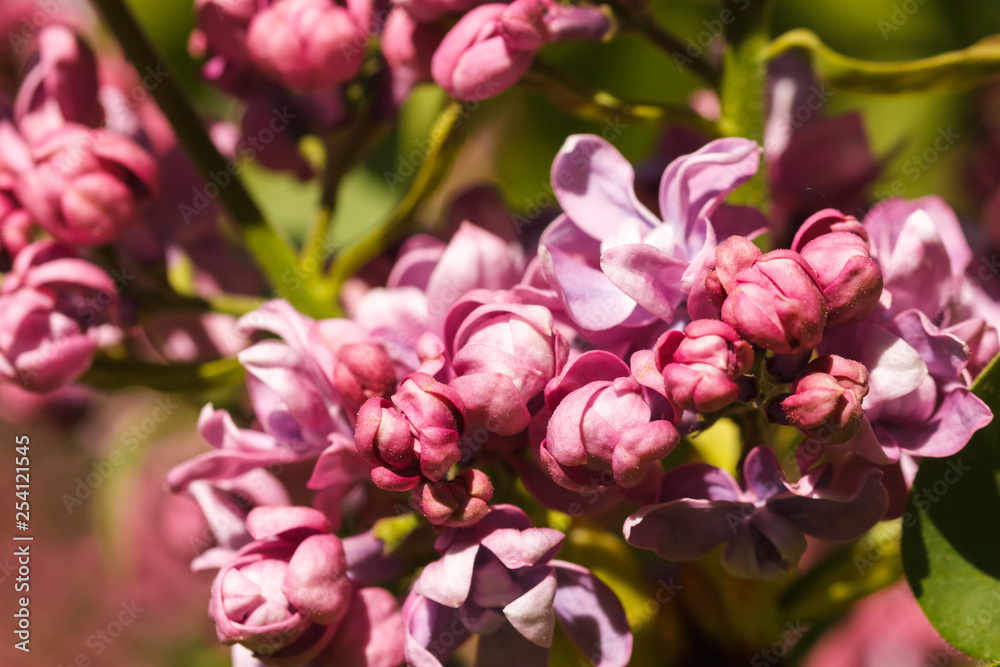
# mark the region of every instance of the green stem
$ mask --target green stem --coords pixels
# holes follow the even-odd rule
[[[932,57],[909,61],[885,62],[872,62],[846,56],[831,49],[823,43],[814,32],[804,29],[795,29],[775,39],[767,49],[767,58],[774,58],[792,49],[805,49],[810,56],[818,76],[832,87],[848,92],[867,94],[899,94],[938,91],[959,91],[977,86],[1000,73],[1000,38],[994,36],[980,41],[965,49],[943,53]]]
[[[139,72],[158,72],[160,80],[150,91],[194,162],[207,180],[214,174],[226,173],[230,176],[229,185],[219,188],[219,200],[243,233],[247,247],[272,286],[303,312],[317,316],[329,311],[329,305],[315,298],[309,284],[296,279],[297,259],[293,250],[268,224],[262,212],[239,178],[234,175],[228,161],[216,149],[196,112],[143,32],[124,0],[92,0],[94,4],[121,45],[126,57]]]
[[[204,363],[156,364],[132,360],[121,360],[98,356],[80,381],[98,388],[109,390],[141,386],[167,392],[217,389],[238,384],[244,379],[244,370],[236,358],[227,358]]]
[[[721,111],[720,128],[725,135],[745,137],[762,144],[766,117],[766,72],[769,22],[773,0],[751,0],[742,11],[734,3],[738,0],[727,0],[726,7],[737,19],[727,26],[726,35],[727,39],[721,88]],[[750,181],[731,195],[730,203],[750,205],[766,211],[768,204],[768,187],[765,168],[761,167]]]
[[[572,115],[589,121],[606,123],[623,121],[653,124],[665,123],[683,125],[693,128],[710,137],[719,137],[719,129],[713,122],[702,117],[688,107],[651,104],[623,101],[604,91],[592,91],[568,81],[565,76],[543,63],[537,61],[520,81],[520,85],[526,89],[543,95],[559,108]]]
[[[321,268],[329,253],[329,237],[331,232],[335,210],[336,199],[340,183],[353,166],[359,163],[373,143],[381,126],[371,121],[371,114],[366,111],[358,114],[354,123],[343,131],[339,141],[326,141],[326,165],[323,178],[320,206],[302,249],[301,258],[304,263],[310,259]]]
[[[431,131],[427,152],[410,188],[387,220],[350,244],[338,254],[331,268],[329,276],[334,290],[338,290],[341,285],[380,253],[402,234],[412,220],[420,204],[430,195],[440,182],[457,153],[462,133],[458,131],[467,113],[463,104],[452,100],[440,113]]]
[[[720,84],[720,72],[699,54],[690,54],[688,45],[658,24],[647,3],[642,3],[641,7],[634,6],[627,0],[609,0],[608,4],[620,20],[624,28],[633,30],[641,34],[658,47],[680,67],[690,67],[691,71],[702,79],[714,89],[718,89]]]

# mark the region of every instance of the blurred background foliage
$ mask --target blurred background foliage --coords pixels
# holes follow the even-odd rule
[[[801,26],[813,30],[830,46],[847,55],[876,61],[914,59],[964,47],[1000,31],[1000,4],[992,0],[781,0],[776,6],[773,35]],[[878,156],[892,156],[874,191],[886,193],[893,181],[902,180],[907,198],[938,192],[967,217],[974,213],[963,190],[963,154],[979,140],[975,106],[981,91],[967,93],[884,97],[833,93],[826,113],[859,110],[863,115],[871,144]],[[446,191],[477,179],[495,181],[501,188],[515,214],[547,201],[549,170],[553,156],[569,133],[600,132],[605,126],[569,117],[539,95],[514,89],[471,110],[469,139]],[[570,43],[545,48],[540,59],[565,73],[567,78],[630,100],[684,104],[699,81],[679,68],[666,54],[636,34],[621,34],[608,44]],[[405,104],[397,124],[362,166],[354,170],[341,186],[333,238],[339,245],[385,216],[406,188],[388,183],[390,175],[406,176],[405,157],[420,146],[444,97],[433,86],[425,85]],[[132,7],[185,86],[196,97],[200,110],[219,116],[239,111],[197,78],[197,65],[187,53],[186,43],[194,22],[190,0],[129,0]],[[319,194],[318,187],[250,165],[246,177],[263,207],[292,239],[301,239]],[[657,20],[683,40],[697,41],[721,16],[718,0],[652,0]],[[658,128],[634,124],[626,127],[615,145],[631,160],[639,161],[655,150]],[[913,161],[932,145],[940,130],[958,133],[959,141],[914,180]],[[422,221],[433,225],[435,208]]]

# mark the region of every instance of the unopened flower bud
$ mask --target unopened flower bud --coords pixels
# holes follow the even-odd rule
[[[328,643],[349,609],[354,586],[347,577],[347,563],[341,539],[330,533],[330,525],[320,511],[304,507],[266,507],[253,509],[247,518],[247,528],[256,540],[239,551],[234,559],[220,570],[213,583],[210,609],[220,641],[230,644],[238,642],[256,652],[270,656],[280,652],[281,657],[299,664],[311,660]]]
[[[843,443],[856,433],[863,420],[862,400],[868,393],[868,372],[863,364],[835,355],[821,356],[809,363],[800,375],[794,386],[792,395],[784,399],[781,404],[789,423],[797,427],[808,436],[829,444]]]
[[[345,7],[338,5],[331,0],[280,0],[254,16],[249,26],[247,43],[251,56],[258,67],[280,82],[301,90],[315,90],[329,88],[349,80],[357,74],[362,64],[368,34],[371,6],[369,0],[354,0]]]
[[[877,306],[883,287],[882,273],[877,263],[871,258],[867,236],[862,226],[853,218],[829,209],[816,214],[806,221],[793,243],[793,250],[797,250],[816,273],[817,283],[823,294],[827,310],[827,325],[835,325],[860,320],[866,316]]]
[[[550,0],[516,0],[509,4],[490,4],[479,6],[465,14],[445,37],[432,59],[431,72],[435,81],[451,95],[463,100],[479,100],[494,96],[511,86],[527,72],[536,53],[546,43],[568,40],[600,39],[611,30],[611,23],[600,9],[560,5]]]
[[[591,382],[570,392],[555,409],[548,425],[546,439],[541,446],[542,461],[552,478],[564,487],[579,491],[614,483],[626,488],[634,487],[641,482],[649,468],[672,451],[680,438],[673,424],[665,420],[651,420],[652,412],[643,395],[642,387],[634,378],[627,376],[610,381],[602,380]]]
[[[667,390],[678,405],[701,412],[711,412],[727,406],[738,398],[740,388],[736,380],[750,369],[754,356],[751,344],[741,338],[731,326],[721,321],[704,319],[692,322],[682,331],[670,331],[661,336],[654,350],[658,367],[662,371]]]
[[[409,490],[416,486],[423,477],[433,481],[440,481],[451,467],[462,458],[458,446],[458,438],[464,427],[464,406],[458,394],[449,387],[422,373],[413,373],[403,380],[398,391],[389,400],[375,397],[366,401],[359,411],[355,435],[355,441],[359,454],[373,468],[372,477],[377,486],[390,490]]]
[[[820,342],[826,319],[824,299],[816,283],[815,272],[798,253],[788,250],[776,250],[760,256],[753,260],[750,266],[734,273],[728,259],[727,247],[736,236],[718,247],[716,272],[727,295],[722,307],[722,319],[731,326],[744,338],[755,344],[778,353],[789,353],[814,347]],[[741,251],[737,256],[737,268],[746,264],[747,253]]]
[[[396,376],[392,361],[381,345],[369,343],[356,343],[342,346],[337,353],[338,362],[334,372],[334,378],[337,388],[352,406],[360,406],[365,400],[375,397],[384,397],[391,394],[395,389]]]
[[[487,474],[475,469],[470,469],[459,474],[453,479],[442,483],[423,482],[412,491],[414,504],[417,510],[436,526],[459,528],[469,526],[479,521],[489,510],[488,503],[493,495],[493,488]]]
[[[59,240],[75,245],[96,245],[115,240],[138,218],[140,204],[154,194],[158,184],[158,167],[152,155],[127,137],[103,130],[91,130],[82,126],[67,124],[31,148],[36,165],[21,175],[16,192],[24,206],[44,228]]]

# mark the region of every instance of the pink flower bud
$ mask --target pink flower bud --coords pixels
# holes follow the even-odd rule
[[[395,490],[407,490],[413,488],[419,481],[419,474],[414,447],[415,441],[406,417],[394,407],[389,400],[381,398],[371,398],[363,404],[358,414],[355,441],[359,453],[366,462],[373,467],[373,480],[377,470],[380,477],[390,472],[396,477],[388,477],[376,482],[380,487]]]
[[[155,193],[158,185],[158,167],[152,155],[133,141],[119,134],[67,124],[32,147],[35,166],[21,175],[17,187],[17,193],[23,205],[45,229],[58,239],[70,244],[95,245],[115,240],[137,219],[141,204]]]
[[[827,325],[836,325],[863,319],[878,305],[883,285],[882,274],[878,265],[871,257],[866,232],[859,222],[851,216],[845,216],[832,209],[826,209],[810,217],[799,231],[792,245],[792,249],[798,251],[816,273],[818,285],[822,291],[827,309]]]
[[[649,467],[667,455],[677,444],[679,437],[674,425],[664,420],[651,420],[652,412],[643,395],[642,387],[633,377],[620,377],[612,381],[598,380],[571,391],[556,407],[549,422],[545,440],[541,445],[539,454],[542,464],[557,483],[569,489],[579,491],[616,484],[628,488],[641,482]]]
[[[360,407],[363,402],[374,397],[383,397],[389,395],[395,390],[396,380],[395,370],[392,361],[382,346],[374,343],[353,343],[342,346],[337,352],[337,364],[334,371],[334,380],[338,390],[353,408]]]
[[[722,306],[722,319],[731,326],[744,338],[755,344],[778,353],[787,353],[815,347],[821,339],[826,320],[824,299],[816,283],[815,272],[798,253],[788,250],[777,250],[756,257],[748,267],[743,268],[753,254],[746,245],[746,240],[739,237],[732,237],[717,248],[715,274],[726,298]]]
[[[347,577],[347,563],[341,539],[329,533],[331,526],[321,512],[305,507],[261,507],[251,511],[247,519],[247,528],[256,540],[240,550],[234,560],[221,569],[213,582],[210,609],[220,641],[228,644],[239,643],[252,650],[267,662],[292,661],[301,665],[316,656],[330,641],[351,605],[353,585]]]
[[[788,420],[808,436],[829,444],[841,443],[851,438],[857,431],[863,420],[862,400],[868,393],[868,372],[863,364],[835,355],[826,355],[818,358],[809,363],[801,373],[793,388],[793,394],[782,401],[781,405]]]
[[[254,16],[250,23],[247,36],[248,49],[256,65],[277,81],[301,90],[315,90],[329,88],[354,78],[362,65],[372,8],[369,0],[351,0],[346,7],[337,5],[331,0],[280,0]]]
[[[118,294],[114,282],[102,269],[78,257],[72,249],[52,241],[39,241],[25,248],[16,258],[12,271],[5,276],[0,294],[0,374],[31,391],[48,392],[73,382],[89,367],[95,349],[120,341],[121,331],[117,325]]]
[[[451,95],[464,100],[479,100],[494,96],[513,85],[527,72],[536,53],[545,43],[573,39],[600,39],[612,29],[608,17],[600,9],[563,6],[548,0],[516,0],[510,4],[488,4],[477,7],[465,14],[445,37],[432,60],[431,71],[435,81]]]
[[[476,291],[457,303],[446,318],[445,333],[454,371],[458,378],[450,384],[462,397],[470,419],[501,435],[512,435],[524,429],[530,416],[529,404],[535,409],[540,406],[542,393],[546,383],[554,377],[566,358],[565,342],[554,330],[554,320],[550,311],[542,306],[507,302],[508,293]]]
[[[391,490],[409,490],[416,486],[422,477],[439,482],[451,467],[461,459],[458,443],[458,438],[464,428],[464,405],[458,394],[451,388],[422,373],[413,373],[403,380],[398,391],[390,399],[372,398],[365,402],[358,414],[355,441],[359,454],[373,468],[372,477],[377,486]]]
[[[751,344],[741,338],[731,326],[721,321],[704,319],[689,323],[684,331],[670,331],[661,336],[654,349],[658,369],[662,372],[667,390],[678,405],[701,412],[710,412],[721,409],[737,399],[740,390],[735,380],[749,371],[755,357]]]
[[[423,482],[412,491],[415,508],[434,525],[455,528],[467,527],[476,523],[489,511],[488,503],[493,496],[493,487],[486,474],[476,469],[471,469],[462,472],[450,481],[438,483]]]

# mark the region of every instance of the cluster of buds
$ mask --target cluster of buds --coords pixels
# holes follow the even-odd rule
[[[332,527],[364,497],[409,493],[408,505],[394,504],[395,513],[414,511],[434,528],[439,559],[424,568],[403,604],[404,652],[409,663],[438,667],[460,644],[435,642],[437,627],[450,622],[460,636],[479,635],[479,649],[543,664],[557,623],[602,664],[628,664],[632,641],[618,599],[586,569],[553,559],[564,537],[553,529],[533,527],[522,510],[505,504],[515,472],[518,491],[573,517],[632,505],[621,527],[626,542],[675,562],[693,560],[722,547],[722,566],[735,577],[778,580],[794,570],[808,539],[848,541],[899,512],[904,468],[920,457],[954,454],[993,414],[969,389],[969,363],[999,347],[993,327],[965,315],[898,307],[908,296],[893,275],[894,244],[928,243],[927,210],[874,211],[863,222],[828,208],[807,219],[788,248],[764,252],[754,244],[760,216],[722,203],[725,196],[753,175],[761,151],[751,141],[720,139],[668,165],[660,188],[662,220],[644,207],[632,189],[635,172],[609,144],[593,137],[572,137],[554,164],[553,183],[564,212],[544,231],[536,258],[525,264],[523,252],[499,234],[464,221],[448,244],[420,235],[404,244],[384,286],[355,285],[345,299],[349,318],[313,321],[279,300],[245,319],[279,338],[258,342],[240,354],[258,423],[242,430],[226,412],[206,407],[200,428],[217,450],[177,467],[168,478],[176,489],[220,484],[265,465],[313,466],[307,486]],[[317,607],[298,596],[299,551],[316,542],[332,571],[343,571],[335,540],[322,529],[276,532],[261,544],[254,526],[220,580],[235,600],[216,621],[225,640],[240,642],[267,664],[251,626],[256,612],[331,647],[343,606]],[[724,419],[746,426],[745,455],[734,469],[670,459],[683,438]],[[497,202],[478,189],[461,207],[487,222],[498,218]],[[281,600],[256,593],[259,555],[281,583]],[[780,429],[799,445],[781,461],[768,445]],[[599,639],[576,632],[583,626],[600,628]],[[718,217],[726,218],[727,237],[714,230]],[[295,637],[275,657],[298,651]]]
[[[35,223],[61,242],[87,247],[115,241],[139,219],[142,207],[158,190],[158,165],[153,155],[132,136],[117,127],[102,104],[111,91],[98,85],[97,58],[80,36],[67,27],[55,24],[40,31],[36,42],[37,60],[22,81],[9,118],[0,111],[0,135],[4,138],[0,157],[0,196],[5,242],[8,253],[15,253],[25,245],[16,239],[28,237],[25,228]]]
[[[196,0],[198,26],[189,43],[193,54],[207,58],[202,74],[219,86],[252,102],[259,98],[261,83],[288,89],[285,99],[297,101],[321,127],[339,122],[343,115],[331,108],[340,105],[341,87],[358,76],[365,61],[368,43],[376,36],[387,65],[392,107],[401,105],[415,84],[434,81],[457,99],[478,100],[497,95],[514,84],[527,72],[537,52],[547,43],[574,40],[603,40],[614,31],[610,11],[596,7],[574,7],[547,0],[521,0],[508,4],[482,4],[474,0],[411,0],[395,3],[384,17],[375,14],[371,0],[268,0],[262,1]]]

